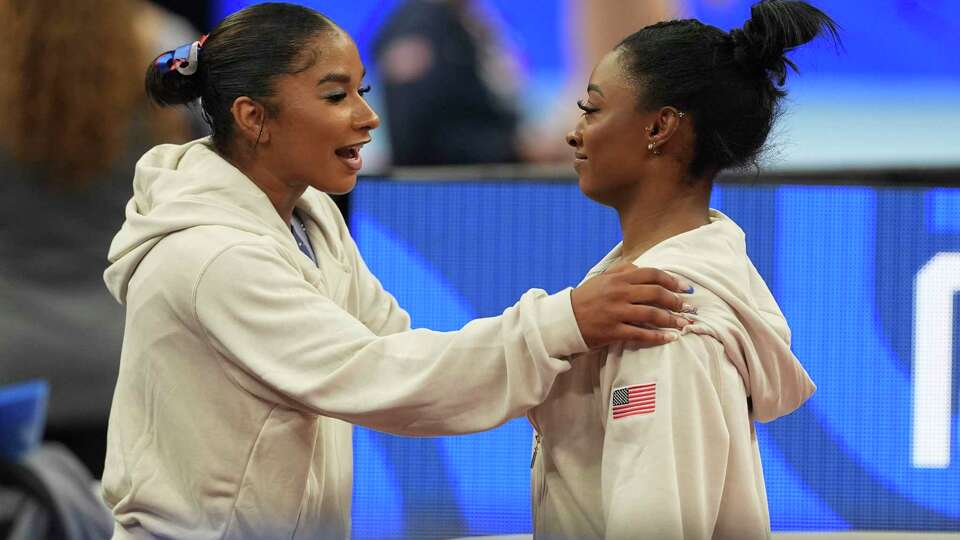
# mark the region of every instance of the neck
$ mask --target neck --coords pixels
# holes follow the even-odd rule
[[[709,223],[709,210],[710,182],[703,180],[691,185],[681,180],[673,183],[647,183],[644,189],[628,198],[626,203],[617,208],[620,219],[623,238],[622,251],[622,259],[631,261],[657,244],[669,238],[694,229]],[[679,184],[682,188],[676,189]]]
[[[229,162],[237,168],[255,184],[268,198],[284,222],[290,224],[296,202],[308,187],[304,184],[292,184],[285,181],[266,165],[263,159],[256,159],[251,156],[241,156],[237,157],[231,156],[222,156]]]

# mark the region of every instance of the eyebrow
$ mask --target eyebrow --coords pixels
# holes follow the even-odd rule
[[[327,74],[318,81],[317,85],[319,85],[330,82],[348,83],[352,80],[349,74],[338,72],[332,72]],[[364,68],[361,77],[361,81],[366,75],[366,68]]]
[[[605,97],[601,89],[597,85],[593,84],[589,84],[587,88],[588,94],[591,90],[599,94],[600,95]]]

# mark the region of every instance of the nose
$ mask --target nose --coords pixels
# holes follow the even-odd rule
[[[375,129],[380,126],[380,118],[370,105],[366,101],[361,99],[360,104],[354,115],[354,120],[355,128],[359,130],[368,131]]]
[[[582,145],[582,141],[580,131],[575,129],[566,134],[565,139],[566,142],[570,147],[577,148]]]

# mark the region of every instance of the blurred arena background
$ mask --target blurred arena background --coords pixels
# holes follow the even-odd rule
[[[861,538],[960,538],[960,374],[960,181],[960,3],[953,0],[814,0],[841,25],[842,49],[816,43],[793,56],[801,71],[788,77],[788,105],[761,168],[725,175],[715,188],[712,205],[731,216],[747,233],[748,251],[792,324],[794,349],[819,387],[817,394],[797,413],[758,428],[773,527],[780,538],[859,534]],[[369,98],[385,122],[364,154],[366,175],[353,193],[339,201],[368,265],[413,317],[413,325],[451,331],[472,318],[497,314],[531,286],[554,291],[573,284],[619,240],[616,215],[581,196],[561,140],[578,115],[574,102],[585,87],[593,48],[603,50],[653,17],[695,17],[726,30],[741,25],[749,15],[750,0],[699,0],[635,2],[602,0],[479,0],[461,3],[475,19],[466,30],[491,57],[478,65],[493,104],[511,120],[513,152],[506,161],[467,157],[432,166],[399,161],[396,135],[407,128],[383,91],[412,72],[391,72],[381,59],[394,58],[415,68],[440,60],[444,52],[407,44],[392,56],[382,34],[404,2],[400,0],[300,1],[328,15],[356,38],[373,88]],[[371,539],[523,535],[530,532],[529,471],[532,433],[525,419],[517,419],[491,432],[456,438],[408,439],[355,427],[354,539]],[[67,443],[97,476],[102,467],[103,439],[117,356],[75,365],[67,351],[53,361],[36,361],[9,330],[0,343],[0,385],[41,376],[52,381],[48,438]],[[207,2],[160,2],[201,32],[250,2],[211,0]],[[26,329],[21,306],[45,299],[39,288],[25,292],[6,276],[0,318]],[[116,334],[93,346],[80,330],[62,350],[119,352]],[[413,96],[427,107],[454,89],[436,85]],[[8,242],[13,225],[0,217],[0,242]],[[129,195],[129,179],[112,186],[119,200]],[[118,325],[114,312],[87,323]],[[626,13],[603,33],[604,16]],[[32,331],[30,340],[44,341],[57,333]],[[9,272],[25,271],[0,260]],[[625,23],[630,30],[610,35]]]

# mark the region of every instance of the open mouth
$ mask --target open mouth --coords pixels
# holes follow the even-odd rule
[[[335,149],[335,153],[347,167],[353,171],[359,171],[362,167],[362,158],[360,154],[360,148],[364,145],[371,141],[369,140],[359,143]]]

